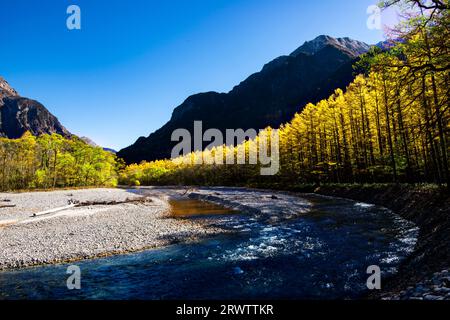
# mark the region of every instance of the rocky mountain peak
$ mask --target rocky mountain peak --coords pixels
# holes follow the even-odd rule
[[[214,128],[224,133],[227,129],[240,128],[245,130],[251,128],[262,129],[268,126],[275,128],[287,122],[309,102],[315,103],[330,96],[338,88],[344,89],[354,79],[352,66],[360,54],[369,50],[369,45],[349,38],[341,38],[337,39],[323,35],[303,45],[291,55],[278,57],[265,65],[262,70],[251,75],[236,86],[229,93],[205,92],[188,97],[182,104],[175,108],[171,119],[162,127],[148,136],[139,138],[134,144],[118,152],[118,156],[128,163],[138,163],[144,160],[148,161],[169,158],[175,143],[171,139],[172,132],[179,128],[184,128],[194,133],[193,122],[199,120],[203,121],[203,130]]]
[[[366,52],[370,49],[370,45],[363,42],[351,39],[347,37],[341,38],[334,38],[330,36],[326,35],[320,35],[313,40],[307,41],[290,55],[295,57],[300,54],[313,55],[320,51],[327,46],[332,46],[347,52],[352,55],[356,57]]]
[[[37,101],[20,96],[9,84],[4,78],[0,77],[0,137],[4,137],[13,139],[20,138],[26,131],[36,136],[43,134],[49,134],[56,133],[70,138],[71,133],[60,123],[56,117],[52,114],[41,104]]]
[[[7,96],[19,96],[19,95],[16,90],[12,88],[9,84],[4,78],[0,76],[0,97]]]

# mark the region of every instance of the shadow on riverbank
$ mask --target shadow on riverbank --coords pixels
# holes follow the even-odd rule
[[[376,293],[368,296],[375,299],[386,298],[401,299],[412,298],[441,297],[446,295],[446,299],[450,299],[449,293],[445,291],[450,285],[450,232],[450,195],[446,188],[432,185],[399,185],[385,184],[363,185],[354,184],[346,185],[339,185],[335,184],[316,186],[318,185],[260,185],[252,187],[289,191],[297,193],[315,193],[329,196],[346,198],[382,206],[390,209],[404,218],[415,223],[420,229],[419,237],[414,253],[402,263],[397,275],[385,282],[382,294]]]

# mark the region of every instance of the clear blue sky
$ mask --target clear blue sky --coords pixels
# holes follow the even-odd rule
[[[158,1],[146,0],[21,0],[5,1],[0,3],[0,74],[23,95],[40,101],[73,133],[91,138],[100,145],[119,149],[132,143],[140,136],[147,136],[170,119],[172,110],[192,94],[205,91],[226,92],[274,58],[291,52],[304,42],[322,34],[338,37],[346,36],[373,44],[383,39],[382,32],[366,28],[367,7],[379,0],[323,0],[319,1],[289,0],[187,0]],[[71,4],[80,5],[82,17],[82,30],[69,31],[66,27],[66,9]]]

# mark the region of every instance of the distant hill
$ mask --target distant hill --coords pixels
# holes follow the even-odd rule
[[[118,156],[122,158],[128,163],[137,163],[143,160],[152,160],[168,158],[175,143],[171,141],[171,135],[174,130],[180,128],[188,129],[192,134],[194,121],[199,120],[203,121],[203,130],[210,128],[216,128],[221,130],[241,128],[245,130],[250,128],[262,129],[268,126],[277,127],[283,123],[288,121],[309,102],[316,102],[327,97],[337,88],[345,88],[353,79],[353,72],[352,65],[361,54],[369,50],[370,46],[362,42],[346,38],[340,38],[336,39],[329,36],[322,35],[311,41],[305,43],[290,55],[278,57],[264,66],[262,70],[252,75],[235,87],[228,93],[207,92],[194,95],[189,97],[179,106],[174,110],[170,121],[161,128],[147,137],[141,137],[132,145],[118,152]]]
[[[87,137],[84,136],[79,138],[87,144],[93,147],[98,147],[98,146],[94,141]]]
[[[0,77],[0,137],[4,137],[13,139],[20,138],[27,130],[34,135],[58,133],[66,137],[72,136],[70,132],[60,123],[58,119],[47,110],[43,105],[36,101],[20,96],[15,89],[10,86],[6,80]]]
[[[112,154],[117,154],[117,151],[113,149],[109,148],[105,148],[104,146],[103,150],[109,152],[114,153]]]
[[[101,147],[91,139],[87,137],[84,136],[79,138],[87,144],[93,147]],[[101,148],[105,151],[107,151],[115,154],[118,152],[115,150],[110,148],[102,147]]]

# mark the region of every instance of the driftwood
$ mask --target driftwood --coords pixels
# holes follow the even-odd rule
[[[37,213],[35,213],[31,216],[34,217],[42,216],[58,212],[72,208],[76,207],[75,206],[75,204],[70,204],[70,205],[62,207],[60,207],[44,211]]]
[[[16,205],[0,205],[0,209],[3,208],[9,208],[16,207]]]
[[[3,208],[9,208],[16,207],[16,205],[11,204],[0,204],[0,209]],[[1,199],[0,202],[1,203],[1,202],[5,203],[9,203],[12,201],[9,199]]]
[[[196,191],[195,190],[195,188],[187,188],[183,194],[182,193],[183,196],[190,192]]]
[[[92,201],[80,202],[72,200],[69,200],[67,206],[61,207],[56,208],[33,214],[31,217],[35,217],[47,215],[66,210],[73,208],[83,207],[96,206],[98,205],[103,206],[108,206],[124,204],[130,203],[137,204],[143,204],[148,203],[153,201],[149,198],[143,197],[141,198],[130,199],[128,198],[123,201]]]
[[[75,204],[75,207],[83,207],[101,205],[105,206],[116,205],[132,203],[135,204],[143,204],[148,203],[153,201],[149,198],[144,197],[140,198],[136,198],[132,199],[127,198],[126,200],[122,201],[93,201],[79,202]]]

